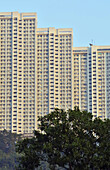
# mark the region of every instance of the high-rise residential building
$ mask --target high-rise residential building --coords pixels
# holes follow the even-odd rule
[[[91,46],[90,49],[90,54],[92,54],[88,57],[91,57],[91,62],[92,76],[91,74],[92,82],[92,110],[91,110],[93,114],[95,117],[97,116],[101,118],[102,119],[106,118],[110,118],[110,90],[109,92],[110,84],[110,46]]]
[[[36,13],[28,13],[8,12],[2,12],[0,15],[0,131],[5,129],[14,133],[22,134],[27,133],[32,133],[34,129],[38,128],[37,117],[47,114],[54,110],[55,107],[65,109],[72,109],[73,100],[72,91],[72,67],[73,69],[72,60],[73,32],[72,29],[59,29],[51,28],[37,29],[37,18]]]
[[[77,105],[82,110],[87,110],[92,113],[94,117],[100,117],[101,119],[110,118],[110,90],[109,92],[110,84],[110,46],[95,46],[91,45],[90,47],[84,47],[73,48],[73,57],[74,65],[73,69],[74,75],[73,73],[74,85],[74,106]],[[83,99],[84,97],[84,101],[83,103]]]
[[[68,110],[68,109],[72,109],[73,99],[72,92],[73,88],[72,77],[72,71],[73,65],[72,56],[73,36],[73,30],[71,29],[65,29],[45,28],[38,28],[37,31],[37,107],[37,112],[38,116],[44,115],[49,113],[55,109],[53,108],[58,108]]]
[[[87,68],[88,64],[88,47],[73,47],[73,107],[78,106],[80,110],[88,110],[88,80],[87,76],[88,72]]]
[[[36,58],[37,53],[36,48],[36,38],[37,18],[36,13],[28,13],[8,12],[2,12],[0,15],[0,130],[6,129],[14,133],[32,133],[35,128],[36,130],[36,74]]]
[[[33,129],[38,129],[38,117],[51,113],[56,108],[67,110],[72,109],[76,106],[79,106],[80,110],[86,110],[92,113],[94,117],[100,117],[101,119],[108,118],[110,119],[110,52],[110,46],[95,46],[91,44],[90,47],[73,47],[73,30],[70,28],[61,29],[49,28],[37,28],[37,17],[36,13],[28,13],[8,12],[2,12],[0,15],[0,131],[5,129],[14,133],[22,134],[33,133]]]

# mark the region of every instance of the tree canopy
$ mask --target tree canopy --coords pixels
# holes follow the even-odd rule
[[[17,159],[18,155],[15,151],[15,144],[18,139],[19,138],[21,138],[16,134],[14,134],[10,132],[8,132],[5,130],[3,131],[1,131],[0,134],[0,170],[14,170],[16,165],[17,165]]]
[[[93,120],[92,114],[85,111],[80,111],[77,107],[73,110],[68,110],[67,112],[62,110],[56,109],[52,113],[40,118],[39,119],[39,130],[34,132],[35,136],[30,139],[25,139],[21,141],[17,144],[17,152],[22,155],[19,161],[19,165],[18,169],[30,170],[30,169],[34,170],[34,169],[39,167],[40,164],[42,168],[42,162],[46,162],[45,167],[48,163],[50,169],[70,169],[68,170],[77,169],[101,169],[110,170],[110,120],[106,120],[102,121],[101,119],[97,118]]]

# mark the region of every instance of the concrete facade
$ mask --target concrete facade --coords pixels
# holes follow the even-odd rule
[[[96,46],[92,45],[89,47],[73,47],[73,55],[74,65],[73,69],[74,75],[73,77],[74,81],[73,87],[74,85],[74,101],[73,99],[74,106],[77,105],[82,110],[87,110],[93,114],[94,118],[96,117],[100,117],[101,119],[110,118],[110,94],[109,90],[110,84],[110,46]]]
[[[36,38],[37,18],[36,13],[23,13],[19,14],[18,12],[9,12],[3,13],[3,11],[0,15],[0,130],[6,129],[14,133],[32,133],[35,128],[36,130],[36,92],[35,94],[36,88]]]
[[[110,118],[110,46],[98,46],[90,45],[90,47],[73,47],[73,30],[69,28],[56,29],[52,27],[50,28],[37,28],[37,13],[28,13],[8,12],[2,12],[0,15],[0,131],[5,129],[14,133],[23,134],[32,134],[34,129],[38,129],[38,118],[52,112],[56,108],[67,110],[72,109],[76,106],[79,106],[80,110],[86,110],[92,113],[94,117],[100,117],[101,119]]]
[[[72,71],[73,65],[72,56],[73,36],[73,30],[71,29],[65,29],[45,28],[38,28],[37,31],[37,112],[38,116],[45,115],[51,112],[56,108],[64,109],[65,110],[72,109],[73,100],[72,84],[73,86],[72,77]]]

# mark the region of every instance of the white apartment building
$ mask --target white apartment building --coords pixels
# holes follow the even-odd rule
[[[65,29],[45,28],[38,28],[37,31],[37,112],[38,116],[44,115],[49,113],[53,111],[55,107],[56,108],[63,109],[65,110],[72,109],[73,99],[72,93],[73,88],[72,77],[72,71],[73,65],[72,56],[73,36],[73,30],[71,29]]]
[[[80,110],[86,110],[92,113],[94,117],[100,117],[101,119],[110,118],[110,46],[98,46],[90,45],[90,47],[73,47],[73,30],[69,28],[56,29],[52,27],[50,28],[37,28],[37,17],[36,13],[28,13],[8,12],[1,12],[0,15],[0,131],[5,129],[14,133],[23,134],[28,134],[33,133],[33,130],[38,129],[38,117],[51,113],[56,108],[67,110],[72,109],[76,106],[79,106]]]
[[[36,130],[36,73],[36,38],[37,18],[36,13],[28,13],[8,12],[2,12],[0,15],[0,131],[5,129],[14,133],[32,133],[35,128]]]
[[[74,89],[74,105],[78,106],[82,110],[87,110],[93,114],[94,118],[96,117],[100,117],[101,119],[110,118],[110,94],[109,90],[110,84],[110,46],[95,46],[91,45],[90,47],[74,47],[73,50],[73,57],[74,65],[73,69],[74,75],[73,73],[74,85],[73,83]]]
[[[87,71],[88,65],[88,47],[73,47],[73,109],[76,106],[78,106],[80,110],[88,110],[88,78],[87,80],[88,73],[88,69]]]
[[[72,29],[59,29],[51,28],[37,29],[37,18],[36,13],[28,13],[8,12],[2,12],[0,15],[0,131],[5,129],[14,133],[22,134],[33,133],[33,130],[38,128],[38,123],[37,121],[38,117],[49,113],[54,110],[55,107],[65,109],[72,109],[72,96],[72,84],[72,67],[73,69],[72,60],[73,32]]]
[[[92,100],[92,110],[90,105],[89,110],[90,111],[92,111],[94,117],[99,117],[102,119],[106,118],[110,118],[110,94],[109,90],[110,84],[110,46],[91,46],[90,48],[90,52],[91,56],[89,54],[89,57],[91,57],[91,64],[92,74],[91,73],[92,82],[90,85],[92,84],[92,93],[90,92],[90,95],[91,93],[89,100],[93,99]],[[90,91],[90,88],[89,86],[88,90]],[[90,78],[90,73],[89,76]]]

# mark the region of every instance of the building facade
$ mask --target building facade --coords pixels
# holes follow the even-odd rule
[[[72,61],[73,29],[61,29],[49,28],[37,29],[37,17],[36,13],[28,13],[8,12],[2,12],[0,15],[0,131],[5,129],[14,133],[23,134],[27,133],[29,134],[33,133],[33,130],[38,128],[38,124],[37,120],[39,116],[45,115],[53,111],[55,107],[65,109],[72,109],[73,100],[72,91],[72,67],[73,69]]]
[[[87,110],[93,114],[94,118],[96,117],[100,117],[101,119],[110,118],[110,94],[109,90],[110,84],[110,46],[95,46],[91,45],[90,47],[81,47],[73,48],[73,57],[74,65],[73,69],[74,89],[74,106],[78,106],[82,110]]]
[[[88,110],[88,78],[87,80],[88,76],[88,69],[87,71],[88,67],[88,47],[74,47],[73,50],[73,107],[78,106],[80,110]]]
[[[32,133],[35,128],[36,130],[36,74],[36,38],[37,18],[36,13],[23,13],[19,14],[18,12],[5,12],[7,13],[2,12],[0,15],[0,130],[6,129],[14,133]]]
[[[73,34],[73,30],[71,29],[65,29],[45,28],[38,28],[37,31],[37,112],[38,116],[45,115],[51,112],[56,108],[65,109],[65,110],[72,109],[73,99],[72,93],[73,87],[72,89],[73,84],[72,80],[72,73],[73,63],[72,58]]]
[[[110,118],[110,46],[95,46],[91,44],[90,47],[73,47],[73,30],[70,28],[61,29],[49,28],[37,28],[37,17],[36,13],[32,13],[2,12],[0,15],[0,131],[5,129],[14,133],[23,134],[32,134],[34,129],[38,129],[38,117],[51,113],[56,108],[67,110],[72,109],[76,106],[79,106],[80,110],[86,110],[92,113],[94,117],[100,117],[101,119]]]

